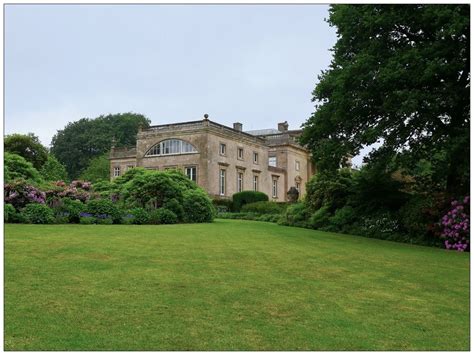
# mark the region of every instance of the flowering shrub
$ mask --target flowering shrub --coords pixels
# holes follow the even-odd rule
[[[5,184],[4,189],[4,197],[5,203],[9,203],[13,205],[17,210],[24,207],[30,203],[35,203],[44,204],[46,200],[46,194],[38,189],[28,184],[23,180],[18,180],[12,183]]]
[[[443,230],[441,235],[445,240],[444,242],[446,249],[451,249],[459,251],[469,251],[469,233],[470,229],[469,208],[469,196],[467,196],[461,201],[452,201],[450,210],[442,217],[441,224]]]

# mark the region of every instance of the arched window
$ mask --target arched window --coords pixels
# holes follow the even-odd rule
[[[181,154],[198,153],[195,147],[189,143],[182,140],[176,139],[167,139],[169,140],[164,140],[155,145],[151,148],[149,150],[144,156],[156,156],[177,154]]]

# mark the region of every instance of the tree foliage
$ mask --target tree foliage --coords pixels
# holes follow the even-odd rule
[[[43,177],[45,181],[52,181],[67,180],[67,173],[64,165],[59,162],[53,155],[49,155],[47,160],[42,167],[40,171],[41,176]]]
[[[48,152],[47,148],[40,143],[39,138],[32,133],[28,133],[27,135],[19,134],[15,134],[7,135],[4,140],[4,148],[5,152],[13,153],[22,156],[25,160],[29,162],[33,165],[35,169],[40,170],[43,165],[48,159]]]
[[[41,182],[41,177],[39,173],[33,166],[33,165],[20,155],[7,152],[5,152],[4,157],[4,179],[7,183],[17,179],[21,179],[28,180],[36,182]]]
[[[336,170],[346,156],[357,154],[362,147],[379,142],[380,146],[372,151],[366,161],[395,161],[398,166],[412,168],[422,159],[429,163],[435,177],[444,181],[446,189],[453,191],[467,190],[469,185],[470,67],[470,5],[387,5],[333,5],[330,9],[329,24],[337,28],[338,39],[333,49],[334,54],[330,67],[318,77],[319,81],[313,93],[313,101],[317,102],[315,112],[305,124],[301,142],[310,147],[320,170]]]
[[[91,159],[89,164],[85,170],[84,170],[80,176],[80,179],[88,181],[95,183],[101,181],[109,180],[110,176],[110,163],[108,157],[108,153],[95,157]]]
[[[100,116],[94,119],[83,118],[78,121],[68,123],[64,129],[58,131],[52,140],[51,151],[65,166],[70,178],[73,179],[78,177],[88,166],[92,158],[102,155],[110,150],[114,138],[116,147],[131,146],[136,145],[136,135],[140,126],[145,127],[149,126],[150,120],[141,114],[129,113],[121,114],[110,114],[106,116]]]

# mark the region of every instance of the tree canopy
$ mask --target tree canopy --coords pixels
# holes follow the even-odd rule
[[[49,155],[47,161],[42,167],[40,171],[41,176],[43,177],[45,181],[54,181],[67,180],[67,173],[64,165],[59,162],[53,155]]]
[[[95,183],[101,181],[108,181],[110,178],[110,163],[108,157],[108,153],[92,158],[88,166],[82,173],[80,176],[81,179]]]
[[[87,167],[91,159],[101,155],[109,151],[114,138],[116,147],[129,146],[136,145],[136,135],[140,126],[145,127],[149,126],[150,120],[141,114],[129,113],[123,113],[121,114],[111,114],[104,116],[103,115],[93,119],[87,118],[83,118],[78,121],[68,123],[64,129],[58,131],[52,140],[51,151],[57,158],[61,162],[65,165],[67,171],[71,179],[77,178]]]
[[[301,141],[311,149],[319,170],[334,170],[340,167],[345,157],[358,154],[365,145],[379,144],[366,159],[367,163],[385,162],[409,169],[416,167],[421,160],[425,161],[435,176],[443,181],[444,188],[451,191],[465,191],[469,190],[470,64],[470,5],[387,5],[333,5],[330,9],[329,24],[337,28],[338,39],[333,49],[334,54],[329,69],[319,75],[313,98],[316,103],[316,110],[305,124]]]
[[[5,152],[4,157],[4,178],[5,182],[10,182],[16,179],[22,179],[32,181],[38,183],[43,181],[38,171],[33,167],[32,163],[31,163],[21,156],[13,153]]]
[[[5,152],[7,152],[20,155],[27,161],[31,163],[35,169],[39,170],[48,159],[48,152],[47,148],[40,143],[39,138],[32,133],[28,133],[27,135],[21,134],[15,134],[7,135],[4,140],[4,146]]]

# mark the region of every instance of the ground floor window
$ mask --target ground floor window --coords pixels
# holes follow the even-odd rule
[[[275,178],[273,178],[272,183],[272,197],[276,198],[278,195],[278,180]]]
[[[298,191],[299,193],[300,191],[300,183],[298,182],[296,182],[296,188]]]
[[[225,195],[226,183],[226,170],[224,169],[220,169],[219,180],[219,192],[221,196],[223,196]]]
[[[243,190],[243,173],[239,172],[238,171],[237,178],[237,192],[242,192]]]
[[[254,175],[253,180],[253,187],[254,191],[258,191],[258,176],[256,175]]]
[[[120,176],[120,167],[114,167],[114,171],[113,176],[116,177]]]
[[[195,182],[197,181],[197,170],[195,166],[190,166],[192,167],[185,167],[185,175],[187,175],[189,179]]]

